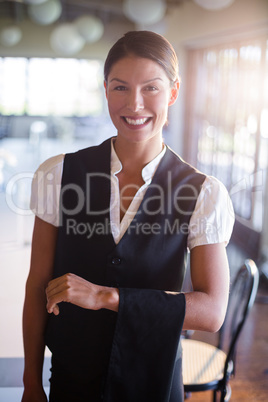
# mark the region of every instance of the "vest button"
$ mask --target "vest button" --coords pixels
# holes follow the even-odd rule
[[[113,265],[120,265],[121,263],[121,259],[118,257],[113,257],[111,261]]]

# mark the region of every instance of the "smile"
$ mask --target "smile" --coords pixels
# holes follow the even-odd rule
[[[142,118],[136,119],[125,117],[122,118],[130,125],[138,126],[146,124],[150,119],[151,121],[151,117]]]

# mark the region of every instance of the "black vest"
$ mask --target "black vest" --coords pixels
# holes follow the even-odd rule
[[[180,291],[183,283],[187,250],[188,225],[205,176],[186,163],[168,148],[160,163],[136,215],[119,243],[115,244],[110,228],[110,162],[111,148],[110,139],[98,146],[92,147],[65,156],[62,181],[60,216],[60,224],[56,251],[54,273],[55,277],[71,272],[97,284],[114,287]],[[87,379],[103,372],[108,363],[117,314],[107,310],[91,311],[66,303],[60,303],[60,316],[50,315],[46,335],[46,342],[53,354],[72,370],[77,365],[86,372]]]

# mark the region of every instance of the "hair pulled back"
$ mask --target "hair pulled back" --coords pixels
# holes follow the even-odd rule
[[[165,71],[171,83],[173,83],[178,80],[178,60],[174,49],[167,39],[160,35],[150,31],[129,31],[115,43],[110,50],[107,56],[104,67],[104,78],[107,83],[109,74],[114,64],[123,58],[133,55],[139,57],[149,59],[159,64]]]

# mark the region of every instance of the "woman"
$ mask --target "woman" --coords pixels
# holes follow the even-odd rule
[[[229,272],[225,249],[232,231],[233,217],[227,192],[216,179],[203,175],[181,159],[163,143],[162,130],[167,120],[168,109],[177,99],[179,86],[177,57],[170,43],[160,35],[146,31],[128,32],[111,48],[105,63],[105,90],[111,119],[117,130],[117,136],[99,145],[71,154],[56,156],[41,165],[34,179],[31,204],[36,216],[33,237],[30,273],[27,281],[23,323],[24,328],[25,361],[23,402],[47,401],[42,385],[42,366],[45,343],[52,352],[50,402],[109,401],[160,401],[183,401],[180,340],[181,329],[218,331],[224,319],[228,298]],[[181,293],[187,249],[190,250],[193,292]]]

